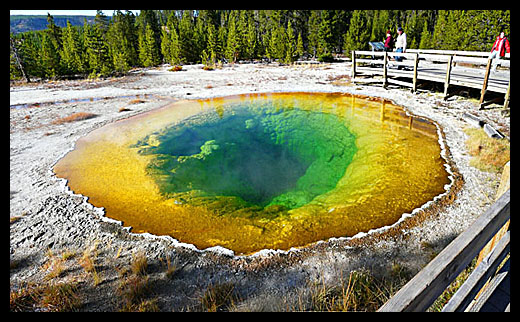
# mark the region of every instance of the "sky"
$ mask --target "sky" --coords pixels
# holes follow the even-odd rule
[[[57,15],[77,15],[96,16],[96,10],[10,10],[10,15],[46,15],[49,13],[54,16]],[[111,16],[114,10],[112,9],[110,10],[100,10],[107,16]],[[134,14],[138,14],[141,10],[131,10]]]

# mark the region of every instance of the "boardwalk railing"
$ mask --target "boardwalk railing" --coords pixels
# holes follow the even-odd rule
[[[408,49],[407,53],[364,51],[352,51],[352,67],[351,72],[352,82],[367,83],[382,83],[384,88],[389,84],[395,84],[401,86],[411,87],[414,93],[417,89],[418,80],[423,80],[444,83],[444,98],[448,97],[448,90],[450,85],[481,89],[480,107],[487,105],[491,102],[484,103],[484,95],[490,91],[505,94],[504,108],[508,107],[510,94],[509,87],[509,75],[491,75],[492,60],[487,58],[490,53],[478,52],[430,50]],[[453,69],[457,64],[462,65],[466,64],[487,66],[485,72],[480,71],[473,68]],[[510,68],[509,53],[505,58],[495,62],[502,67]],[[403,61],[396,61],[395,57],[403,57]],[[403,81],[407,78],[412,80],[412,82]],[[359,76],[369,76],[369,78],[363,78]],[[377,79],[373,76],[382,76]]]
[[[480,251],[503,226],[510,217],[510,190],[507,190],[494,204],[469,227],[455,239],[425,267],[379,309],[379,311],[426,311],[468,264],[478,255]],[[509,252],[509,230],[489,254],[474,271],[459,290],[445,307],[444,311],[460,311],[465,309],[476,296],[489,276],[493,274]]]

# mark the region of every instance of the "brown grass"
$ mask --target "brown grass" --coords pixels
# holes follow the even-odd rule
[[[474,157],[470,161],[470,165],[482,171],[500,173],[503,169],[504,165],[510,160],[510,142],[506,139],[497,139],[491,138],[485,133],[483,129],[477,128],[468,128],[463,131],[470,137],[465,141],[469,154]]]
[[[89,273],[92,276],[93,280],[95,286],[102,282],[101,278],[96,269],[96,260],[97,254],[96,247],[97,249],[97,244],[96,242],[93,246],[89,247],[83,252],[83,256],[79,259],[79,264],[84,268],[85,272]]]
[[[148,262],[145,252],[140,252],[133,255],[130,265],[130,269],[123,268],[119,270],[120,280],[118,288],[118,292],[121,299],[121,311],[128,312],[152,312],[159,311],[156,298],[148,299],[151,288],[146,270],[147,270]]]
[[[139,99],[134,99],[128,102],[130,103],[127,103],[131,105],[135,104],[138,104],[146,102],[146,101]]]
[[[168,70],[173,72],[177,71],[181,71],[182,70],[182,66],[178,65],[176,65],[172,67]]]
[[[68,116],[60,118],[52,122],[54,124],[60,124],[67,123],[84,120],[96,117],[98,115],[97,114],[82,112],[77,112],[79,113],[74,113]]]
[[[45,311],[52,312],[63,312],[76,311],[81,307],[82,302],[78,294],[78,290],[75,284],[67,283],[59,283],[57,284],[51,283],[38,286],[32,285],[27,285],[20,288],[19,290],[10,292],[10,311],[15,312]]]
[[[210,312],[217,312],[228,311],[235,307],[235,303],[237,303],[239,299],[236,293],[234,283],[226,282],[208,286],[204,294],[200,297],[201,309]]]
[[[321,311],[363,311],[374,312],[392,296],[399,288],[403,286],[410,277],[410,273],[405,269],[394,263],[389,277],[381,278],[377,278],[367,271],[353,271],[349,273],[348,278],[342,276],[338,282],[333,285],[328,285],[323,281],[311,286],[311,292],[310,307],[305,307],[299,308],[300,310]]]

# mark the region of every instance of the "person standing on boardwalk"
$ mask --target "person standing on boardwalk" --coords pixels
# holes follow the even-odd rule
[[[396,52],[400,52],[402,53],[406,52],[407,41],[407,37],[402,28],[400,27],[397,28],[398,36],[396,42]],[[396,55],[395,60],[400,62],[403,59],[402,56],[397,56]]]
[[[387,52],[392,52],[393,50],[394,44],[394,40],[392,36],[391,37],[391,32],[389,29],[386,33],[386,38],[384,44],[384,51]]]
[[[505,33],[502,31],[499,36],[497,36],[496,40],[493,45],[491,51],[491,55],[490,53],[489,59],[493,59],[492,68],[493,71],[496,71],[497,66],[500,59],[505,56],[505,52],[510,53],[510,45],[508,40],[506,36],[505,38]]]

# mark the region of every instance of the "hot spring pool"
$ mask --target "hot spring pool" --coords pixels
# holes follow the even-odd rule
[[[449,178],[441,153],[436,126],[427,120],[407,115],[402,108],[380,99],[366,99],[340,93],[275,93],[270,94],[254,94],[199,100],[180,101],[158,109],[107,125],[78,140],[75,148],[55,165],[54,170],[57,176],[68,180],[68,186],[74,192],[87,196],[92,205],[105,208],[106,216],[122,221],[134,231],[169,236],[202,249],[220,245],[242,255],[265,249],[287,249],[334,237],[345,237],[395,223],[405,213],[409,213],[445,191]]]

